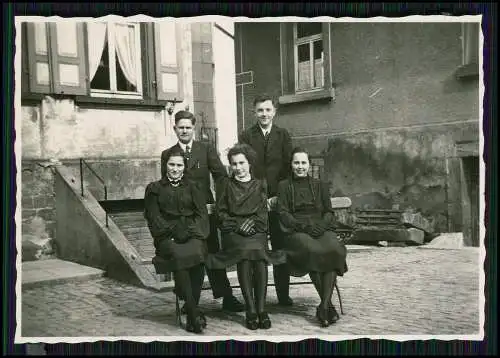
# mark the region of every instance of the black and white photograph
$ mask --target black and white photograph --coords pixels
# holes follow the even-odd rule
[[[385,18],[284,17],[260,18],[205,16],[186,18],[110,15],[98,18],[16,17],[15,110],[17,177],[17,224],[16,343],[67,343],[126,340],[140,342],[166,341],[262,340],[282,342],[316,338],[333,341],[366,338],[395,340],[460,339],[481,341],[484,337],[485,305],[485,253],[483,131],[483,49],[482,16],[416,16]]]

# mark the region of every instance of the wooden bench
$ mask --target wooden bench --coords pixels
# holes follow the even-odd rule
[[[346,242],[351,237],[353,230],[350,226],[351,222],[350,210],[352,203],[349,197],[331,197],[332,208],[333,208],[337,219],[340,223],[345,225],[345,227],[335,230],[341,241]],[[151,260],[158,274],[166,274],[167,272],[162,267],[163,258],[156,256]],[[176,318],[179,325],[183,328],[185,328],[185,324],[181,318],[181,313],[179,299],[178,295],[176,295]],[[337,292],[341,314],[344,314],[340,293],[336,280],[335,284],[335,288]],[[306,281],[290,282],[290,286],[295,285],[312,284],[312,280],[304,280]],[[214,215],[215,209],[215,204],[207,204],[207,210],[209,215]],[[240,285],[231,285],[230,288],[240,288]],[[211,287],[204,286],[201,290],[207,290]],[[274,282],[268,284],[268,286],[275,286]],[[268,240],[270,237],[268,234]]]

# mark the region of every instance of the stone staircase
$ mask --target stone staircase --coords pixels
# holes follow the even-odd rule
[[[146,269],[157,278],[159,282],[171,281],[171,275],[157,275],[152,260],[155,255],[155,249],[153,243],[153,239],[151,235],[145,218],[144,217],[143,200],[138,199],[136,200],[123,200],[100,202],[108,213],[109,217],[118,227],[123,234],[128,240],[130,244],[134,247],[139,255],[138,260]]]

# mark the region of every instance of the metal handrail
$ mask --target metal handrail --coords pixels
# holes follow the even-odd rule
[[[104,181],[94,170],[87,161],[86,161],[82,158],[80,158],[80,175],[81,193],[82,197],[84,197],[84,193],[83,174],[83,166],[84,164],[99,181],[100,181],[104,188],[104,200],[107,200],[107,187]],[[108,227],[108,214],[106,210],[105,209],[105,215],[106,213],[105,219],[107,229]]]

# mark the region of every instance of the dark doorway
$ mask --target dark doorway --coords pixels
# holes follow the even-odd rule
[[[479,156],[468,156],[462,158],[463,177],[462,190],[463,220],[464,225],[463,230],[465,245],[479,247],[479,186]]]

